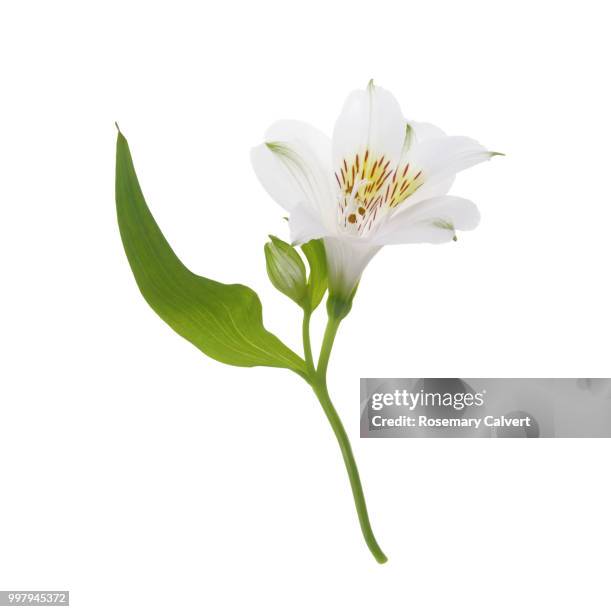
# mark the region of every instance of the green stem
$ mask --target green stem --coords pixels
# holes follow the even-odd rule
[[[340,319],[331,317],[329,317],[325,331],[318,363],[317,372],[319,378],[326,386],[326,377],[329,360],[334,341],[340,324]]]
[[[332,346],[341,320],[330,317],[326,328],[315,378],[311,381],[311,385],[324,411],[338,441],[350,482],[359,522],[366,544],[376,560],[381,564],[386,562],[387,558],[376,541],[370,522],[363,490],[357,466],[347,433],[337,412],[333,405],[328,392],[326,374]]]
[[[302,333],[304,352],[305,361],[308,372],[311,376],[315,374],[315,370],[311,346],[310,333],[310,327],[311,311],[307,310],[304,310],[302,329]]]

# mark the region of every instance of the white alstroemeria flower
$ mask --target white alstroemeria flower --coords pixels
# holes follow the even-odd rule
[[[289,212],[291,239],[295,245],[316,238],[324,238],[328,261],[330,293],[346,298],[353,292],[365,267],[383,245],[424,242],[439,243],[456,239],[456,230],[473,230],[479,222],[479,212],[470,200],[447,195],[457,172],[491,158],[495,153],[487,150],[474,140],[460,136],[447,136],[434,125],[405,120],[395,96],[370,82],[367,88],[350,94],[335,125],[332,139],[307,124],[296,121],[279,121],[267,130],[264,143],[251,151],[252,164],[259,179],[272,198]]]

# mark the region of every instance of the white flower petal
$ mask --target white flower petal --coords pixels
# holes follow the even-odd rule
[[[269,127],[265,134],[265,142],[284,142],[293,144],[298,143],[307,148],[317,159],[321,168],[324,168],[329,180],[331,179],[332,167],[332,148],[331,139],[325,134],[316,128],[304,122],[292,120],[282,120],[274,123]]]
[[[454,173],[449,176],[427,181],[400,206],[399,210],[403,210],[420,202],[446,195],[450,190],[455,180],[456,176]]]
[[[433,138],[421,141],[413,146],[410,150],[406,160],[410,162],[411,166],[422,171],[425,182],[436,182],[450,177],[460,171],[489,159],[496,154],[488,150],[476,141],[470,138],[459,136],[447,136],[442,138]]]
[[[478,225],[480,218],[479,212],[475,204],[468,200],[453,196],[443,196],[419,202],[397,213],[371,238],[371,242],[379,246],[391,244],[410,243],[438,243],[450,241],[455,238],[456,230],[472,230]]]
[[[406,141],[401,159],[398,165],[400,167],[409,161],[410,150],[418,144],[422,142],[446,137],[445,132],[440,128],[430,123],[411,121],[407,122],[408,127],[406,131]],[[414,204],[421,201],[447,194],[453,185],[455,178],[455,174],[452,174],[436,179],[426,181],[418,190],[409,197],[409,203]]]
[[[405,132],[405,121],[398,103],[391,93],[370,83],[366,90],[358,90],[351,93],[347,99],[335,125],[333,136],[333,169],[340,168],[345,159],[349,165],[356,154],[363,155],[367,149],[371,158],[383,155],[392,162],[397,160],[403,147]]]
[[[400,158],[396,166],[401,166],[408,161],[407,157],[410,150],[417,143],[432,139],[445,137],[447,135],[441,129],[434,125],[429,123],[418,122],[411,120],[404,121],[404,138]]]
[[[329,285],[331,292],[347,297],[351,294],[359,281],[364,269],[381,247],[358,239],[330,237],[325,237],[324,241],[327,258]]]
[[[411,129],[413,135],[412,140],[412,146],[417,143],[432,139],[445,137],[446,133],[440,128],[430,123],[413,121],[409,119],[408,124]]]
[[[302,244],[310,240],[328,235],[328,231],[319,217],[315,215],[309,205],[303,203],[298,205],[290,212],[289,221],[289,226],[292,245]]]
[[[330,165],[331,149],[330,140],[312,127],[298,121],[282,121],[272,125],[266,135],[266,142],[251,150],[251,159],[255,172],[263,186],[277,203],[290,212],[303,202],[310,207],[312,214],[321,218],[329,225],[334,218],[335,210],[335,189],[332,183],[332,174]]]
[[[293,210],[304,198],[304,194],[298,183],[293,177],[279,158],[270,150],[265,143],[251,149],[251,162],[254,170],[258,178],[262,185],[272,198],[283,208],[288,211]]]

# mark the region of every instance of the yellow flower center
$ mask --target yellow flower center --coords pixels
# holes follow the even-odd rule
[[[340,193],[338,199],[340,222],[343,227],[359,234],[368,233],[379,215],[397,207],[418,189],[424,182],[422,171],[411,167],[409,163],[391,166],[391,159],[385,159],[385,155],[375,156],[367,149],[364,153],[355,155],[352,159],[345,158],[335,174]]]

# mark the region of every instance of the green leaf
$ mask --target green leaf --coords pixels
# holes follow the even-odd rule
[[[318,306],[323,298],[328,286],[327,267],[326,255],[323,240],[321,239],[314,239],[302,245],[301,248],[307,259],[309,264],[310,272],[308,279],[308,288],[310,300],[310,307],[311,311],[315,310]]]
[[[196,275],[186,268],[174,253],[160,230],[147,206],[136,175],[127,141],[120,131],[117,139],[116,162],[116,200],[119,228],[127,257],[140,291],[150,306],[169,326],[211,358],[235,366],[264,366],[288,368],[303,376],[306,372],[303,360],[263,327],[261,302],[254,290],[239,284],[227,285]]]

